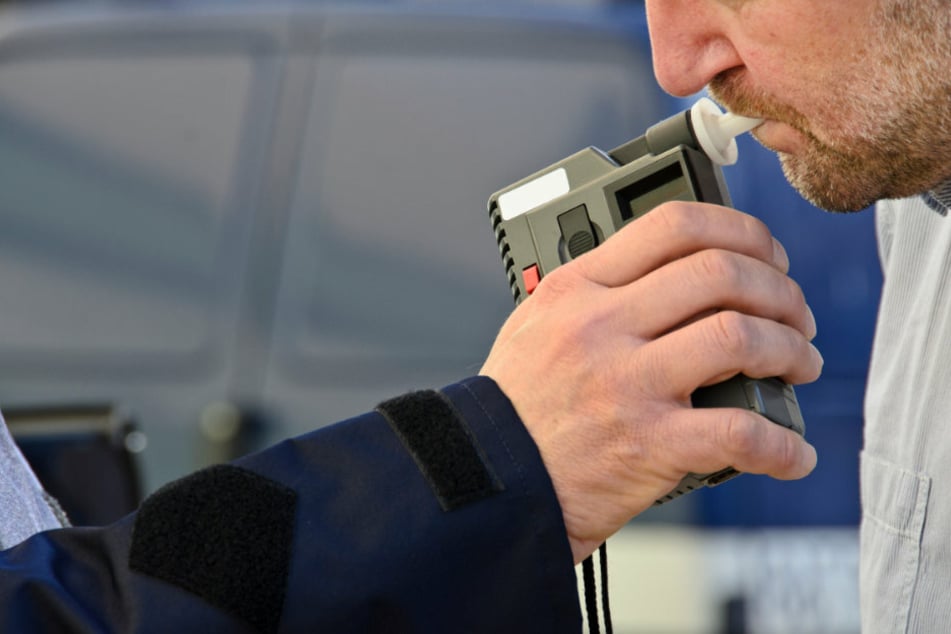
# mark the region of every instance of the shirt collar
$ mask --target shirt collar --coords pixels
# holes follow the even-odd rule
[[[925,202],[934,210],[943,216],[947,216],[951,206],[951,179],[935,188],[926,192],[922,195]]]

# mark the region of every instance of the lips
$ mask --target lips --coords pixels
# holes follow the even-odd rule
[[[763,145],[773,151],[794,154],[804,148],[806,139],[803,134],[795,128],[783,122],[768,119],[752,131],[753,136]]]

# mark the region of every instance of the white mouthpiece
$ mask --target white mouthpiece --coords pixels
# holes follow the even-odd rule
[[[732,165],[737,161],[738,155],[735,137],[754,128],[760,124],[763,120],[735,115],[731,113],[723,113],[713,101],[707,98],[700,98],[691,109],[691,122],[695,136],[702,149],[712,161],[720,165]]]

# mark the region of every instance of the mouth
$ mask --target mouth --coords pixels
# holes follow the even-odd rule
[[[766,119],[761,125],[753,129],[751,133],[764,147],[776,152],[794,154],[805,148],[806,138],[799,130],[788,124],[772,119]]]

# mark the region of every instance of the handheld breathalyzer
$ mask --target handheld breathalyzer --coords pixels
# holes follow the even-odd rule
[[[709,99],[700,99],[691,108],[651,126],[645,134],[608,152],[590,146],[491,195],[488,210],[515,303],[527,300],[545,274],[601,244],[624,225],[662,203],[670,200],[699,201],[732,206],[720,166],[737,162],[736,136],[754,128],[760,121],[723,112]],[[752,379],[740,374],[724,382],[697,390],[690,396],[693,407],[736,407],[755,411],[776,423],[803,435],[806,429],[793,388],[776,378]],[[730,466],[710,474],[688,474],[675,489],[655,503],[661,504],[703,486],[714,486],[740,474]]]

